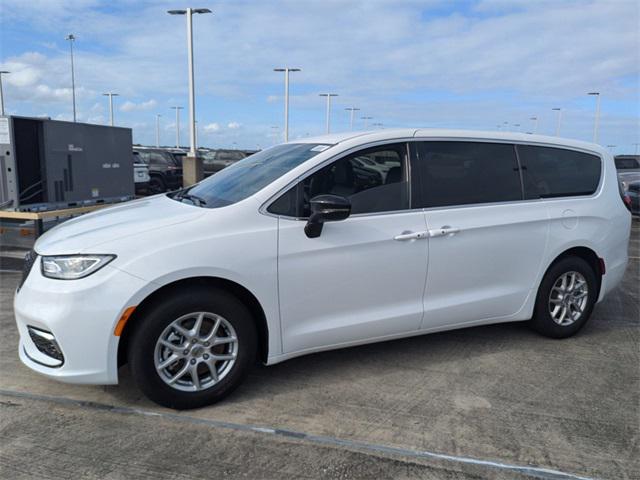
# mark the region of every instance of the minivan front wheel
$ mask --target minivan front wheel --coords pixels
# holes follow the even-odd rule
[[[567,257],[559,261],[550,267],[541,283],[536,302],[534,316],[531,322],[532,327],[541,334],[554,338],[565,338],[576,333],[585,325],[591,314],[596,300],[597,288],[597,278],[591,266],[584,260],[578,257]]]
[[[128,347],[129,365],[134,379],[143,392],[153,401],[166,407],[180,409],[196,408],[217,402],[233,391],[243,380],[255,359],[257,347],[257,338],[255,326],[249,310],[235,297],[224,291],[193,287],[190,291],[180,291],[155,304],[139,318]]]

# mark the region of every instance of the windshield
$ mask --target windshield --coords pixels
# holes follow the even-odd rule
[[[282,144],[259,152],[235,163],[212,176],[189,188],[178,192],[172,198],[179,200],[186,199],[199,206],[210,208],[215,208],[230,205],[251,196],[283,175],[329,147],[329,145],[315,144]]]

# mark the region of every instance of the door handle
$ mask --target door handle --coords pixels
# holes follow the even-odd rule
[[[460,230],[461,229],[448,226],[444,226],[437,229],[433,229],[428,231],[429,235],[429,237],[452,236],[460,232]]]
[[[417,239],[423,239],[428,237],[429,236],[429,232],[425,231],[419,232],[417,232],[406,231],[401,234],[394,237],[394,240],[399,241],[405,241]]]

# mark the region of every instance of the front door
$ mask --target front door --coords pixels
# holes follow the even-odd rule
[[[303,231],[306,221],[281,215],[279,222],[278,273],[283,350],[287,353],[370,340],[419,330],[423,312],[422,300],[427,270],[428,239],[424,235],[426,228],[423,211],[409,211],[407,153],[405,144],[393,144],[363,150],[337,160],[306,178],[286,194],[301,200],[297,218],[309,216],[308,201],[316,195],[333,194],[350,198],[353,214],[345,221],[325,223],[319,238],[308,238]]]

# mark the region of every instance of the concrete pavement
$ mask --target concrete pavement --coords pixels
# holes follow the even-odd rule
[[[0,476],[7,478],[68,478],[70,474],[95,478],[195,478],[222,475],[234,478],[571,478],[640,478],[640,251],[638,222],[634,222],[630,253],[632,259],[623,284],[596,309],[591,320],[578,336],[564,340],[543,339],[521,323],[474,328],[312,355],[269,367],[257,367],[237,393],[215,406],[181,414],[158,407],[143,398],[123,367],[121,385],[108,387],[74,386],[57,383],[36,375],[19,363],[11,300],[19,274],[0,273],[0,325],[4,334],[0,340]],[[421,456],[419,452],[446,454],[452,458]],[[535,467],[531,470],[516,470],[513,466]],[[566,477],[543,469],[565,472]]]

